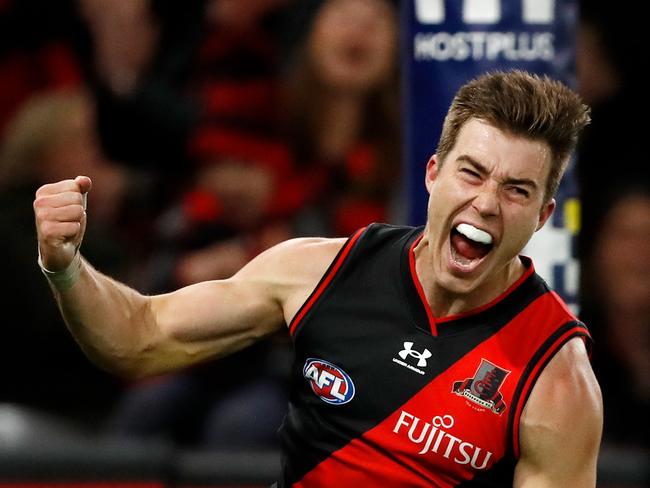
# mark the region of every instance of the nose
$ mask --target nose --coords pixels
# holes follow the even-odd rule
[[[498,189],[496,185],[484,184],[481,187],[473,200],[472,205],[478,212],[481,216],[486,217],[496,216],[500,213],[500,209],[498,193]]]

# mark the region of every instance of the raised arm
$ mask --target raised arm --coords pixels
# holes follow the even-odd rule
[[[292,316],[314,287],[342,244],[340,240],[314,239],[297,239],[283,243],[261,254],[230,279],[196,284],[165,295],[147,297],[99,272],[77,254],[87,222],[82,196],[91,189],[91,181],[84,176],[40,187],[34,205],[42,267],[53,273],[49,275],[51,286],[67,326],[88,356],[101,367],[127,376],[144,376],[181,368],[209,358],[229,354],[282,327]]]
[[[592,488],[596,486],[596,468],[602,430],[603,414],[601,393],[589,362],[583,341],[578,337],[568,342],[556,355],[545,368],[533,389],[521,417],[520,429],[521,456],[515,471],[515,487],[528,488],[549,488],[553,487]]]

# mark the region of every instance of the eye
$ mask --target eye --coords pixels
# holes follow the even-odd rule
[[[520,187],[512,187],[511,190],[514,194],[520,197],[528,198],[530,194],[530,192],[524,188]]]
[[[465,176],[470,179],[478,179],[480,178],[480,174],[471,168],[463,167],[461,169],[460,167],[460,172]]]

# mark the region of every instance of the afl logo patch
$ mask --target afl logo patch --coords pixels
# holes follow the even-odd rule
[[[325,402],[329,404],[340,405],[350,402],[354,396],[355,392],[355,388],[350,376],[341,369],[333,364],[323,360],[312,358],[306,360],[303,370],[303,375],[309,382],[313,392]]]

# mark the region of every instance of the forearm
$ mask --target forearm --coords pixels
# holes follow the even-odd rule
[[[102,368],[121,375],[132,376],[140,376],[145,369],[146,353],[158,339],[158,334],[148,298],[97,271],[86,261],[82,259],[79,273],[70,286],[57,286],[51,279],[51,287],[65,322],[73,336],[90,359]]]
[[[300,285],[287,286],[288,278],[278,280],[290,267],[282,250],[256,258],[231,279],[202,282],[167,294],[148,297],[100,273],[78,255],[86,225],[85,196],[93,185],[88,177],[79,176],[73,180],[66,180],[42,186],[36,193],[34,207],[39,245],[39,263],[49,281],[66,324],[87,355],[101,367],[126,376],[146,376],[175,370],[236,351],[273,332],[284,324],[284,304],[287,296]]]

